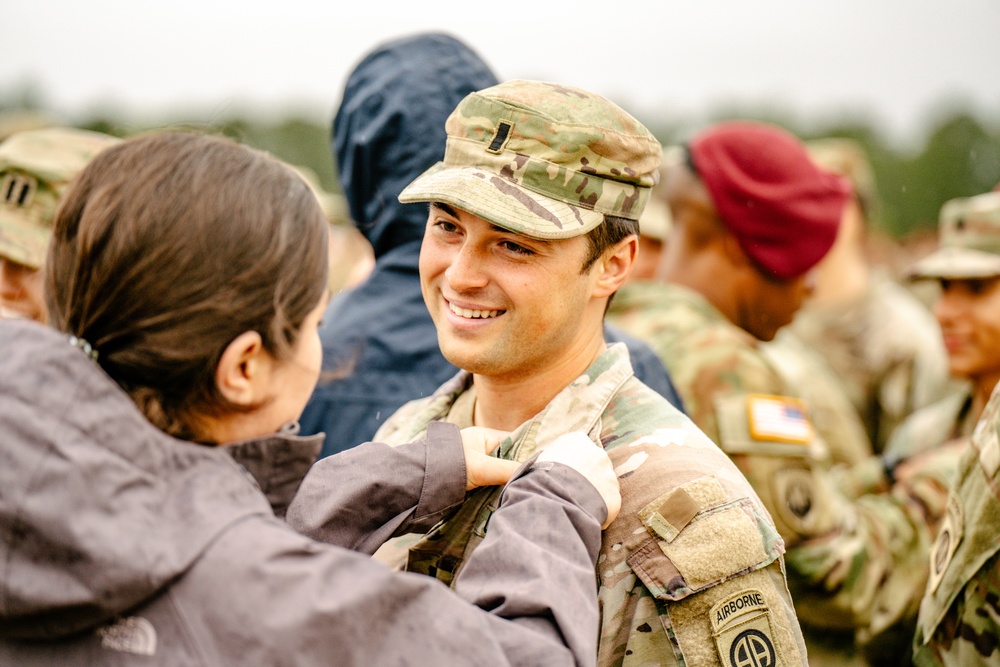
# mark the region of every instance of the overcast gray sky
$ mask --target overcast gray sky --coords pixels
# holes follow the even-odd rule
[[[422,30],[442,30],[461,38],[478,51],[502,78],[538,78],[580,86],[604,94],[641,117],[688,122],[722,104],[787,108],[802,120],[829,118],[846,111],[868,113],[894,141],[914,136],[948,100],[966,103],[995,125],[1000,124],[1000,0],[669,0],[462,2],[455,0],[170,0],[0,0],[0,95],[34,83],[44,102],[72,120],[97,112],[119,112],[127,118],[209,121],[243,111],[281,113],[298,108],[324,123],[330,118],[350,69],[365,52],[386,39]]]

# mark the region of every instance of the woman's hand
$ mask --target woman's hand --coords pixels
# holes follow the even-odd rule
[[[604,449],[596,444],[584,432],[571,432],[561,436],[543,448],[538,461],[553,461],[569,466],[585,477],[596,489],[604,500],[608,510],[608,515],[601,529],[607,528],[617,516],[621,507],[621,498],[618,480],[610,459]]]
[[[465,453],[467,480],[467,491],[479,487],[505,484],[519,467],[520,463],[497,458],[490,455],[509,434],[509,432],[481,427],[471,427],[460,430]]]

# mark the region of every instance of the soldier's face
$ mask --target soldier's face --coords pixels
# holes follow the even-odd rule
[[[39,321],[45,321],[43,294],[43,280],[41,271],[17,263],[0,256],[0,318],[8,318],[29,319]]]
[[[564,240],[540,241],[504,230],[473,214],[434,203],[430,208],[419,264],[423,295],[437,330],[440,349],[449,362],[474,373],[500,379],[516,379],[565,362],[568,356],[579,352],[601,334],[602,301],[594,301],[592,273],[581,273],[587,244],[584,236]]]
[[[1000,376],[1000,277],[966,280],[941,280],[941,295],[934,308],[934,314],[940,325],[949,360],[949,370],[954,376],[976,380],[989,379],[993,381]]]

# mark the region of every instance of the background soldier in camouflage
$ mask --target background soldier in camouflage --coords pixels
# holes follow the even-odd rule
[[[934,310],[947,346],[949,370],[954,377],[964,381],[962,390],[911,415],[894,433],[886,452],[899,460],[950,442],[967,442],[1000,377],[1000,192],[991,192],[974,197],[950,200],[942,207],[940,219],[940,248],[910,268],[910,277],[919,280],[938,280],[942,289]]]
[[[99,151],[115,143],[117,139],[103,134],[70,128],[50,127],[20,131],[11,135],[0,144],[0,318],[22,318],[45,321],[41,268],[44,262],[51,235],[52,219],[61,196],[69,182]]]
[[[946,355],[937,324],[922,303],[878,268],[871,265],[865,252],[869,227],[877,209],[878,196],[872,171],[860,145],[846,139],[826,139],[808,143],[809,154],[822,166],[851,180],[854,195],[847,203],[835,243],[816,267],[815,289],[789,327],[778,336],[778,342],[786,332],[801,339],[805,344],[820,353],[835,371],[863,421],[875,453],[881,453],[894,429],[912,412],[945,396],[950,388]]]
[[[921,605],[914,643],[914,662],[918,665],[945,665],[957,667],[976,665],[996,665],[1000,659],[1000,625],[997,621],[996,607],[1000,592],[1000,453],[1000,391],[995,390],[972,437],[971,444],[961,456],[956,480],[948,500],[948,511],[930,555],[930,575],[925,596]]]
[[[786,337],[780,346],[769,344],[760,346],[790,384],[799,388],[809,403],[812,424],[830,446],[830,455],[834,462],[852,466],[871,456],[872,449],[862,422],[836,374],[823,358],[797,338]],[[640,242],[636,265],[627,282],[616,295],[608,311],[608,321],[621,323],[626,329],[640,331],[654,325],[659,314],[655,305],[661,293],[666,271],[666,243],[672,223],[662,181],[652,188],[650,200],[640,219]],[[683,159],[683,147],[674,145],[664,148],[664,165],[674,164]],[[647,319],[655,320],[649,324],[642,323]]]
[[[666,270],[669,281],[647,299],[645,316],[614,322],[651,343],[668,366],[691,418],[730,455],[764,501],[788,547],[789,580],[810,649],[810,659],[820,664],[824,646],[815,641],[843,633],[828,657],[839,661],[851,648],[851,635],[857,632],[862,642],[914,617],[926,572],[926,558],[936,518],[943,513],[945,482],[919,473],[890,492],[854,500],[836,489],[838,479],[830,470],[828,449],[809,422],[807,405],[759,346],[790,321],[809,291],[807,274],[833,243],[849,189],[840,179],[817,168],[799,141],[782,130],[760,123],[717,124],[696,136],[690,144],[689,159],[667,167],[664,185],[673,215],[673,231],[667,242]],[[876,459],[881,484],[887,482]]]
[[[887,447],[889,453],[903,457],[927,449],[940,452],[941,465],[949,465],[948,455],[957,456],[955,445],[963,446],[944,520],[929,558],[930,578],[920,612],[914,646],[914,661],[920,665],[961,665],[996,664],[1000,659],[1000,632],[994,611],[1000,590],[1000,571],[998,525],[1000,518],[1000,496],[997,473],[1000,456],[1000,396],[996,389],[1000,375],[1000,191],[946,202],[941,212],[939,249],[913,266],[909,274],[916,279],[938,279],[943,290],[934,310],[944,334],[952,374],[968,379],[967,391],[916,412],[899,427]]]
[[[782,376],[786,385],[795,388],[798,396],[805,400],[809,407],[809,419],[814,429],[827,446],[830,463],[848,466],[854,466],[871,458],[874,453],[865,425],[848,395],[842,379],[818,351],[796,335],[787,332],[788,327],[783,327],[772,341],[759,343],[758,350],[766,356]]]
[[[399,200],[431,202],[420,262],[421,285],[446,358],[465,370],[427,399],[408,403],[381,428],[376,438],[392,443],[409,442],[436,419],[512,430],[499,452],[503,458],[525,460],[556,434],[580,429],[608,451],[620,478],[622,510],[605,533],[598,564],[600,616],[599,665],[805,665],[804,647],[783,576],[783,545],[759,499],[732,463],[678,410],[635,378],[623,345],[606,346],[601,327],[608,300],[629,275],[637,249],[636,224],[657,176],[661,148],[647,129],[615,105],[590,92],[549,83],[512,81],[467,96],[448,119],[446,157],[404,189]],[[470,550],[480,544],[499,491],[487,489],[470,494],[459,512],[410,546],[405,567],[451,582]]]

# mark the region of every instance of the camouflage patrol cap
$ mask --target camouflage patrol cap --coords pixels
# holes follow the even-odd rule
[[[0,256],[38,270],[44,262],[51,233],[52,220],[60,199],[68,184],[99,151],[119,141],[114,137],[94,132],[62,127],[54,127],[15,133],[0,143]]]
[[[939,278],[970,279],[1000,276],[1000,192],[990,192],[972,197],[955,199],[945,202],[940,213],[939,238],[939,249],[915,263],[908,272],[910,279],[928,279]]]
[[[878,193],[873,170],[864,149],[858,141],[837,136],[809,141],[806,145],[811,158],[822,168],[845,177],[850,181],[859,204],[866,218],[873,218],[877,212],[878,202]]]
[[[400,202],[439,202],[449,204],[511,231],[541,239],[563,239],[585,234],[602,223],[604,214],[638,220],[649,197],[649,190],[657,181],[662,146],[644,126],[617,105],[600,96],[580,89],[546,82],[512,80],[465,96],[446,121],[447,142],[444,160],[431,167],[400,193]]]

